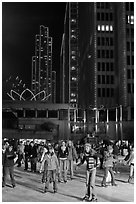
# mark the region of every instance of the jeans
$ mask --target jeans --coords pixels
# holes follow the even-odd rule
[[[31,158],[31,171],[32,171],[36,172],[36,168],[37,158]]]
[[[65,159],[66,160],[60,159],[60,180],[62,180],[63,173],[64,175],[64,181],[67,181],[67,160]]]
[[[87,170],[86,175],[86,186],[87,190],[86,194],[89,198],[90,196],[91,190],[90,189],[91,187],[92,191],[92,197],[95,197],[96,195],[95,188],[95,184],[96,172],[96,168],[95,168],[91,170]]]
[[[25,170],[29,169],[28,168],[28,162],[29,156],[25,155]]]
[[[106,185],[106,179],[108,175],[108,170],[110,172],[111,176],[111,183],[114,184],[115,184],[115,178],[114,173],[112,167],[105,167],[104,171],[104,175],[103,179],[102,184]]]
[[[57,187],[56,174],[56,170],[48,170],[47,173],[47,178],[45,184],[45,189],[49,189],[49,184],[52,179],[53,182],[53,190],[56,191],[57,191]]]
[[[73,160],[67,160],[67,171],[70,170],[70,176],[72,180],[73,177]]]
[[[15,185],[14,172],[14,166],[10,166],[12,167],[3,167],[3,185],[5,186],[7,181],[8,171],[11,179],[12,186],[13,185]]]

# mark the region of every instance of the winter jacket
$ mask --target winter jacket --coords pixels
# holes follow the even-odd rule
[[[10,151],[7,149],[4,154],[3,157],[3,166],[7,167],[11,167],[14,166],[14,159],[16,156],[16,155],[13,150],[11,151]]]
[[[114,159],[114,155],[110,153],[107,151],[105,151],[104,154],[104,164],[103,162],[104,167],[113,167],[113,162],[117,161]]]
[[[49,152],[49,154],[45,154],[44,161],[45,161],[44,164],[44,169],[47,170],[58,170],[59,166],[59,164],[56,154],[54,153],[50,154]]]
[[[77,155],[75,148],[73,146],[69,146],[71,147],[68,147],[68,155],[67,159],[69,160],[73,160],[78,158]]]

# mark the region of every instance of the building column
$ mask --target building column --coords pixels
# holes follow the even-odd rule
[[[37,119],[38,115],[38,111],[39,110],[35,109],[35,116]]]

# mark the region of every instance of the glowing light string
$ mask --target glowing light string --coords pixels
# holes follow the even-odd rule
[[[44,90],[41,91],[34,95],[34,94],[31,90],[27,88],[28,89],[26,89],[20,94],[13,90],[10,90],[10,93],[7,93],[7,94],[11,99],[15,101],[16,100],[14,96],[13,97],[13,93],[18,96],[19,96],[19,100],[22,101],[20,100],[26,101],[26,99],[22,96],[27,92],[29,92],[30,93],[32,97],[30,99],[31,101],[34,100],[36,101],[38,99],[36,99],[39,95],[43,93],[43,98],[41,98],[41,101],[44,101],[48,99],[51,95],[52,94],[46,95],[46,91]]]

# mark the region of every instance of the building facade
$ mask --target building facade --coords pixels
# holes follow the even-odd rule
[[[91,107],[90,106],[98,108],[102,106],[108,108],[112,108],[121,105],[128,109],[130,117],[132,116],[134,104],[134,2],[96,2],[88,2],[70,3],[70,1],[67,5],[64,27],[63,46],[62,63],[65,77],[63,83],[64,84],[69,82],[69,87],[63,85],[63,93],[64,93],[69,92],[68,98],[70,103],[75,102],[78,107],[85,109]],[[76,82],[77,99],[72,100],[71,96],[75,96],[72,86]],[[73,52],[72,41],[73,37],[76,38],[76,52]],[[73,59],[76,59],[76,66],[72,65]],[[66,96],[63,94],[63,103],[66,99]],[[76,53],[77,55],[73,57],[72,53]],[[72,17],[72,11],[74,11],[74,15]],[[76,74],[74,73],[76,68]]]
[[[64,25],[64,32],[62,40],[61,53],[61,66],[62,70],[60,72],[60,77],[61,81],[60,82],[61,86],[60,87],[61,99],[60,99],[62,103],[69,103],[75,106],[78,104],[78,80],[79,60],[79,48],[78,43],[79,45],[79,40],[78,35],[79,37],[78,28],[79,30],[78,19],[78,3],[76,2],[74,3],[67,3],[65,16]]]
[[[42,25],[40,27],[40,34],[35,36],[35,54],[32,58],[32,79],[31,88],[34,94],[38,93],[43,90],[46,91],[47,99],[50,102],[52,102],[56,99],[52,99],[52,94],[53,96],[52,90],[56,92],[56,90],[52,89],[52,37],[49,36],[49,28]],[[40,96],[39,94],[39,98],[40,100]]]

